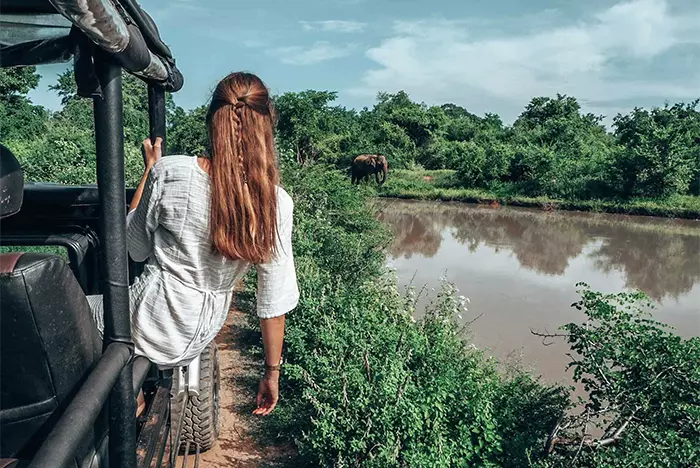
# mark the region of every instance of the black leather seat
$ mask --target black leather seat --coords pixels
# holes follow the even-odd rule
[[[71,269],[64,260],[57,256],[38,253],[2,253],[0,257],[0,458],[30,460],[101,355],[101,340],[94,326],[87,300]],[[104,410],[90,437],[86,437],[75,458],[75,467],[91,466],[97,446],[104,446],[107,424]],[[19,209],[14,196],[21,196],[22,184],[5,184],[7,171],[14,158],[5,147],[2,152],[2,192],[5,199],[0,207],[1,218],[14,213]]]
[[[60,257],[44,254],[1,254],[0,291],[1,304],[0,327],[0,458],[31,458],[60,413],[101,355],[101,342],[95,330],[87,301],[69,266]]]

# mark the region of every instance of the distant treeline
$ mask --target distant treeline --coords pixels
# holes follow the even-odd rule
[[[330,92],[307,91],[299,93],[286,93],[278,98],[280,142],[287,149],[299,153],[300,159],[318,159],[344,166],[349,163],[351,155],[363,152],[382,152],[389,157],[390,167],[411,168],[419,165],[427,169],[455,169],[462,186],[502,191],[504,189],[523,195],[578,199],[621,197],[661,197],[699,193],[700,161],[700,113],[697,109],[698,101],[648,110],[636,108],[628,114],[614,117],[611,133],[602,124],[603,117],[583,113],[574,96],[535,97],[512,125],[506,126],[496,114],[480,117],[457,105],[430,106],[413,102],[405,92],[394,94],[379,93],[375,107],[358,111],[331,105],[337,94]]]
[[[478,116],[457,105],[430,106],[412,101],[406,93],[380,93],[373,108],[358,111],[335,105],[336,92],[310,90],[298,93],[285,93],[275,99],[278,112],[278,142],[281,154],[304,163],[319,161],[347,168],[353,155],[365,152],[386,153],[392,168],[455,169],[460,186],[531,196],[545,196],[567,199],[662,197],[700,193],[700,114],[697,101],[648,110],[636,108],[628,114],[614,117],[611,132],[602,123],[602,117],[583,113],[576,99],[569,96],[535,97],[513,124],[508,126],[495,114]],[[62,98],[63,108],[53,113],[29,101],[27,93],[38,85],[39,76],[33,68],[3,70],[0,76],[0,129],[3,141],[19,153],[32,177],[77,182],[93,177],[94,159],[93,129],[88,100],[76,98],[72,71],[65,72],[52,87]],[[196,154],[206,150],[205,105],[187,111],[177,106],[168,98],[170,152]],[[138,147],[148,130],[146,90],[135,78],[125,75],[124,108],[128,160],[135,170],[140,162]],[[76,153],[85,164],[74,164]],[[59,162],[73,161],[69,169]]]

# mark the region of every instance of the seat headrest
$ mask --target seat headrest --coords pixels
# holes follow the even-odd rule
[[[0,144],[0,219],[16,214],[21,208],[23,199],[24,177],[20,164],[10,150],[5,146]]]

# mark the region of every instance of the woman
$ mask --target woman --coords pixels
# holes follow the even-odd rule
[[[224,324],[231,301],[235,282],[244,275],[251,265],[256,265],[258,276],[257,313],[260,318],[265,354],[265,372],[260,382],[255,414],[268,415],[274,408],[278,399],[278,381],[286,313],[296,307],[299,297],[291,243],[293,203],[289,195],[280,187],[273,133],[275,114],[268,90],[257,76],[246,73],[233,73],[222,80],[215,89],[207,115],[210,150],[208,158],[181,156],[161,157],[160,138],[152,145],[148,138],[144,143],[146,169],[133,198],[127,218],[127,243],[130,256],[134,261],[147,261],[144,272],[130,289],[132,335],[136,354],[145,356],[162,367],[183,366],[196,358],[215,337]],[[102,300],[91,299],[99,327],[102,320]]]

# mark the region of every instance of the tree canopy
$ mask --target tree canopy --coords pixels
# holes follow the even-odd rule
[[[567,199],[662,197],[700,193],[700,114],[697,101],[649,109],[635,108],[631,112],[614,117],[610,131],[603,125],[603,117],[583,112],[577,98],[570,96],[534,97],[512,125],[507,125],[495,114],[476,115],[453,103],[431,106],[413,101],[406,92],[378,93],[375,106],[357,111],[336,104],[337,92],[308,90],[301,92],[288,92],[274,98],[278,115],[277,140],[280,154],[303,164],[319,162],[332,164],[341,169],[347,168],[355,155],[362,153],[381,153],[387,156],[392,168],[454,169],[460,186],[472,188],[501,189],[528,196],[546,196]],[[31,103],[26,94],[39,83],[39,76],[33,67],[0,70],[0,112],[3,140],[28,161],[30,176],[42,179],[55,174],[67,174],[65,180],[87,181],[94,166],[93,126],[89,100],[77,98],[72,72],[66,71],[51,88],[61,97],[63,109],[53,113]],[[206,152],[205,105],[187,111],[178,107],[168,94],[169,147],[171,152],[198,154]],[[124,120],[129,164],[139,164],[138,146],[148,132],[146,88],[138,79],[124,74]],[[70,159],[80,161],[79,166],[68,169]]]

